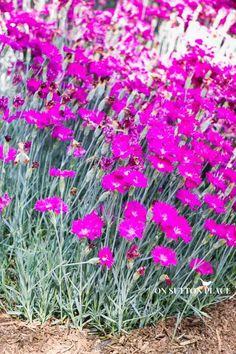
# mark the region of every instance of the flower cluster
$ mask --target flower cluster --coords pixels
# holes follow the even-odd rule
[[[78,263],[77,256],[83,255],[82,264],[88,263],[82,271],[81,285],[92,269],[95,281],[114,282],[118,290],[119,278],[132,280],[132,290],[145,277],[144,288],[150,286],[149,280],[159,276],[170,286],[173,279],[187,279],[194,282],[195,273],[209,276],[234,259],[236,247],[236,228],[234,214],[236,210],[236,170],[235,147],[236,125],[236,43],[235,2],[230,0],[175,0],[167,1],[118,0],[112,9],[107,1],[63,0],[40,1],[40,7],[29,1],[0,1],[0,75],[2,82],[0,102],[0,211],[4,237],[17,227],[24,235],[36,229],[40,238],[45,229],[55,238],[55,229],[46,219],[55,219],[54,214],[60,214],[61,230],[60,255],[71,258],[73,264]],[[139,307],[136,312],[141,315],[145,306],[136,303],[123,308]],[[0,249],[0,253],[7,259],[10,254]],[[104,307],[104,317],[101,322],[110,317]],[[101,265],[95,273],[93,268],[98,261]],[[63,294],[75,292],[67,289]],[[79,252],[72,246],[77,243]],[[6,213],[2,211],[11,204]],[[87,318],[86,312],[79,316]]]

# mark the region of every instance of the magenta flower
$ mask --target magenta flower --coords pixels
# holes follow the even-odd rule
[[[232,247],[236,247],[236,225],[222,224],[218,224],[217,227],[217,236],[221,239],[225,240],[228,246]]]
[[[114,263],[114,261],[112,253],[109,247],[104,247],[99,250],[98,255],[100,261],[100,265],[103,266],[108,267],[106,268],[110,269]]]
[[[10,12],[8,13],[14,12],[14,5],[12,1],[11,0],[7,1],[7,0],[5,1],[0,3],[0,11],[4,13],[5,12]]]
[[[173,163],[168,160],[169,159],[164,158],[160,158],[157,156],[149,156],[148,158],[154,168],[158,170],[159,172],[164,173],[169,173],[173,172],[174,168],[175,167],[171,164]]]
[[[214,271],[212,265],[208,262],[201,258],[194,258],[190,261],[189,266],[191,268],[198,273],[200,273],[202,275],[207,275],[214,274]]]
[[[43,81],[39,80],[33,78],[31,78],[27,80],[27,88],[29,92],[34,93],[37,91],[42,83],[42,82]]]
[[[176,150],[177,143],[176,139],[174,135],[174,129],[163,120],[159,122],[155,121],[155,126],[151,127],[148,132],[147,135],[148,146],[151,152],[155,153],[156,155],[155,156],[170,160],[171,161],[175,155],[177,148]],[[154,160],[154,165],[155,163],[155,158]]]
[[[179,237],[182,238],[185,243],[189,243],[192,239],[191,233],[192,229],[188,222],[186,218],[182,216],[178,216],[172,220],[167,224],[162,225],[162,229],[165,233],[167,238],[174,239],[172,240],[177,240]]]
[[[153,219],[155,223],[163,225],[167,224],[168,225],[172,223],[174,219],[175,219],[178,217],[178,213],[176,209],[171,205],[167,203],[163,202],[155,202],[153,206]]]
[[[167,286],[171,286],[172,285],[172,281],[170,277],[167,275],[165,275],[164,279]]]
[[[63,201],[60,197],[55,196],[53,197],[49,197],[45,199],[38,200],[35,205],[35,210],[42,212],[52,211],[57,214],[63,213],[67,213],[69,209],[68,205],[65,203]]]
[[[1,97],[0,98],[0,113],[1,111],[4,112],[7,110],[8,106],[8,101],[9,101],[8,97],[3,96]]]
[[[17,154],[17,150],[11,147],[6,147],[5,149],[4,145],[0,145],[0,160],[1,160],[5,163],[10,163],[10,162],[15,160]]]
[[[100,161],[99,162],[100,168],[105,171],[108,170],[110,170],[114,162],[114,159],[107,157],[101,157]]]
[[[100,77],[103,77],[112,76],[114,72],[119,71],[117,70],[122,70],[121,64],[119,59],[111,55],[108,55],[108,56],[99,61],[95,61],[91,63],[90,69],[90,73],[91,72]],[[110,20],[106,20],[106,23],[110,23]],[[104,5],[104,0],[103,3]]]
[[[207,219],[204,224],[204,228],[210,232],[211,234],[216,236],[226,241],[227,245],[232,247],[236,247],[236,225],[232,225],[224,223],[222,224],[218,224],[212,219]]]
[[[69,145],[67,149],[67,154],[71,156],[71,155],[75,158],[80,158],[84,156],[86,152],[86,151],[82,146],[80,143],[75,140],[73,140]]]
[[[200,176],[201,170],[201,165],[200,167],[200,171],[197,170],[197,166],[189,163],[187,164],[182,164],[178,166],[179,174],[185,178],[185,186],[188,188],[192,189],[198,187],[202,182],[202,180]]]
[[[14,108],[15,107],[17,108],[23,105],[24,103],[24,98],[23,100],[20,96],[16,96],[13,101]]]
[[[0,212],[1,214],[3,210],[8,206],[9,206],[12,200],[9,196],[8,193],[6,193],[2,196],[0,196]]]
[[[129,188],[133,186],[134,187],[146,188],[148,183],[148,181],[145,175],[141,172],[128,167],[121,167],[109,174],[104,176],[102,181],[102,185],[104,189],[112,191],[117,191],[121,193],[125,193]]]
[[[228,246],[235,247],[236,247],[236,225],[221,224],[219,230],[219,237],[226,240]]]
[[[191,178],[186,178],[185,181],[185,187],[189,189],[193,189],[198,187],[202,182],[201,178],[199,177],[201,176],[195,175]]]
[[[141,172],[140,171],[129,168],[123,168],[122,170],[126,184],[130,187],[134,186],[132,187],[146,188],[148,185],[148,180],[146,176]]]
[[[112,145],[112,149],[113,155],[116,159],[117,158],[125,159],[129,157],[131,153],[130,144],[130,138],[128,135],[122,134],[117,134],[113,140]]]
[[[52,137],[60,140],[64,142],[69,140],[73,140],[74,132],[72,129],[65,127],[62,125],[58,125],[54,127],[51,136],[52,134]]]
[[[72,224],[72,233],[76,234],[79,238],[86,238],[90,240],[93,240],[102,236],[102,229],[104,225],[102,218],[98,216],[97,212],[93,211],[92,213],[86,215],[84,218],[80,219],[74,220]]]
[[[74,62],[69,64],[67,70],[67,74],[72,76],[76,76],[77,79],[85,80],[86,78],[86,68],[79,64]]]
[[[117,191],[120,193],[124,193],[128,190],[129,186],[127,185],[125,181],[124,176],[119,169],[117,170],[104,176],[102,180],[102,187],[107,190],[112,191]]]
[[[130,201],[125,204],[125,208],[124,215],[126,219],[135,219],[138,221],[144,222],[146,221],[147,211],[144,205],[137,201]]]
[[[135,244],[133,244],[129,249],[126,254],[127,259],[128,261],[132,261],[134,259],[139,257],[140,255],[138,248],[139,247]]]
[[[119,134],[114,137],[112,144],[112,150],[114,158],[126,159],[127,158],[133,155],[133,156],[137,157],[142,155],[142,151],[141,147],[137,142],[133,143],[130,136],[123,134]]]
[[[208,205],[208,207],[214,210],[217,214],[221,214],[226,212],[225,205],[224,207],[224,202],[221,198],[216,195],[209,194],[205,194],[204,198],[204,202]]]
[[[80,108],[78,112],[79,112],[80,115],[85,122],[94,126],[101,124],[105,116],[104,112],[94,111],[92,111],[86,108]]]
[[[188,190],[189,189],[182,189],[178,190],[176,196],[182,203],[187,205],[189,206],[191,210],[195,210],[199,208],[201,205],[201,203],[197,195]]]
[[[204,224],[204,228],[209,231],[212,235],[216,235],[218,231],[218,224],[214,221],[216,220],[211,219],[207,219]]]
[[[73,157],[78,158],[80,158],[85,155],[86,151],[81,145],[80,147],[76,147],[73,152]]]
[[[151,254],[153,258],[154,263],[158,264],[158,263],[162,266],[167,267],[172,266],[170,265],[176,266],[178,262],[177,258],[176,253],[173,249],[167,247],[161,246],[157,246],[152,250]]]
[[[120,235],[122,238],[126,238],[128,241],[132,241],[135,238],[141,239],[145,235],[143,235],[145,228],[145,224],[142,222],[135,219],[126,219],[128,220],[123,220],[119,225],[119,231]]]
[[[221,170],[221,171],[223,174],[225,178],[226,179],[233,183],[236,183],[236,170],[232,168],[226,167],[228,168],[222,169]]]
[[[76,172],[72,170],[61,170],[54,167],[52,167],[49,171],[49,175],[55,177],[73,178],[76,176]]]
[[[142,277],[144,277],[146,271],[146,267],[144,266],[139,267],[136,271],[136,274]]]
[[[217,176],[217,174],[215,173],[213,174],[212,172],[208,172],[206,175],[206,176],[208,180],[215,188],[220,190],[224,192],[227,188],[227,185],[222,177],[223,176]]]

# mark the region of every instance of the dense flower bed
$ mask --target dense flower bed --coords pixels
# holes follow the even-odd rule
[[[236,264],[235,256],[236,238],[235,212],[236,208],[235,136],[236,126],[236,44],[235,37],[236,7],[234,1],[146,1],[135,0],[118,1],[115,8],[108,8],[108,3],[78,0],[38,1],[32,9],[29,1],[0,1],[0,113],[1,117],[0,156],[0,202],[1,306],[6,310],[33,320],[45,321],[52,318],[71,319],[75,325],[89,325],[103,331],[114,331],[150,323],[161,317],[176,313],[179,319],[191,310],[202,316],[202,307],[225,297],[213,291],[217,287],[234,289]],[[186,287],[200,290],[210,284],[214,288],[211,294],[176,293],[173,289]]]

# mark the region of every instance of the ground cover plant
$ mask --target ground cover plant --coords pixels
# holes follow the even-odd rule
[[[88,326],[103,332],[114,332],[145,325],[170,315],[176,315],[179,322],[185,314],[204,315],[204,306],[224,299],[234,291],[236,269],[235,180],[236,80],[235,5],[234,1],[118,1],[113,8],[108,3],[78,0],[45,1],[0,1],[0,108],[1,120],[0,149],[0,256],[0,309],[32,321],[69,321],[76,326]],[[177,289],[196,289],[190,292]]]

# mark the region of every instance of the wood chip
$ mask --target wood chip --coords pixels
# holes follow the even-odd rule
[[[181,342],[180,343],[181,346],[186,346],[197,342],[199,340],[197,339],[191,339],[193,340],[189,340]]]
[[[222,350],[222,343],[219,330],[217,329],[216,328],[216,332],[218,343],[218,349],[220,353]]]

